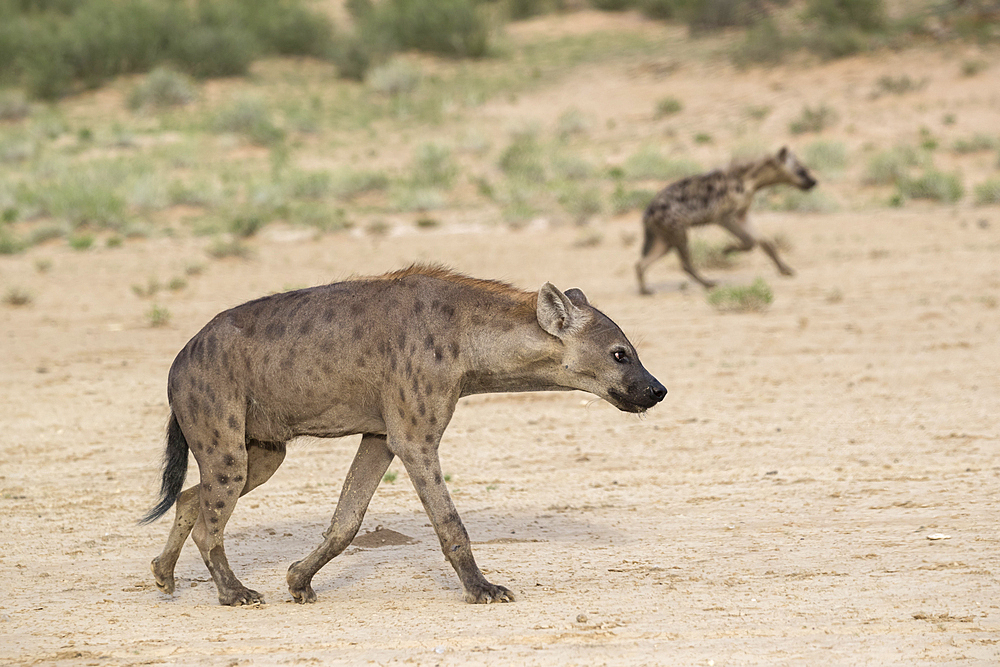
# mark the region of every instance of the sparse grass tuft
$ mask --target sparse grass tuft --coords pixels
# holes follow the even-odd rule
[[[741,42],[734,47],[730,54],[730,58],[737,67],[745,68],[754,65],[774,66],[781,63],[792,46],[789,40],[781,32],[776,22],[768,17],[757,22],[747,29]]]
[[[876,97],[887,94],[900,95],[920,90],[926,86],[929,80],[926,77],[921,79],[913,79],[907,74],[897,76],[887,75],[882,76],[876,81],[874,95]]]
[[[69,246],[73,249],[79,251],[84,251],[90,249],[93,245],[96,239],[94,235],[89,233],[84,232],[71,235],[68,239]]]
[[[654,191],[645,189],[626,189],[623,184],[618,183],[610,198],[610,206],[613,214],[620,215],[638,209],[644,209],[650,202],[656,194]]]
[[[28,305],[33,301],[33,297],[31,293],[24,288],[16,287],[10,287],[4,295],[3,301],[6,305],[18,307]]]
[[[971,59],[963,61],[961,68],[961,72],[964,77],[973,77],[988,69],[989,65],[988,61],[981,59]]]
[[[823,104],[814,109],[808,106],[804,106],[799,117],[791,122],[788,129],[794,134],[813,133],[817,133],[833,125],[837,119],[837,114],[833,109]]]
[[[646,146],[627,158],[623,165],[624,177],[630,180],[651,180],[670,181],[695,174],[702,170],[701,166],[689,159],[673,159],[662,156],[657,149]]]
[[[235,100],[217,114],[214,120],[213,127],[217,132],[229,132],[240,135],[257,145],[268,146],[276,144],[284,139],[284,131],[275,125],[271,112],[266,103],[259,97],[244,95]]]
[[[382,481],[389,483],[394,483],[398,477],[398,473],[394,471],[387,471],[383,476]]]
[[[964,193],[964,188],[960,175],[956,173],[945,173],[929,167],[922,175],[915,177],[907,177],[901,180],[898,184],[899,193],[904,197],[916,199],[927,199],[947,203],[954,203],[961,199]]]
[[[425,143],[417,147],[411,166],[411,182],[416,186],[449,188],[453,183],[458,172],[458,168],[452,157],[451,150],[444,146],[433,143]]]
[[[927,162],[926,157],[920,154],[916,149],[906,146],[898,146],[887,150],[881,151],[870,158],[862,182],[867,185],[894,185],[907,177],[911,168],[921,166]]]
[[[232,257],[243,259],[248,258],[251,254],[250,248],[238,238],[234,238],[230,240],[226,240],[220,237],[215,239],[211,246],[207,249],[208,254],[214,258],[221,259]]]
[[[976,133],[972,137],[956,139],[952,147],[953,152],[960,154],[966,154],[993,150],[998,147],[998,140],[996,136],[982,133]]]
[[[677,98],[670,95],[659,100],[656,105],[655,117],[660,118],[676,114],[680,112],[683,108],[683,103]]]
[[[150,309],[146,314],[147,322],[150,327],[158,328],[167,326],[169,323],[171,318],[171,314],[168,309],[157,304],[153,304]]]
[[[365,78],[367,86],[377,93],[391,97],[406,95],[414,92],[420,83],[423,74],[417,65],[405,59],[399,58],[394,58],[369,70]]]
[[[977,206],[1000,204],[1000,178],[991,178],[975,186],[974,193],[974,201]]]
[[[541,148],[534,134],[525,132],[516,134],[510,143],[504,150],[499,159],[499,167],[508,177],[541,183],[545,178],[545,171],[541,156]]]
[[[709,304],[721,312],[760,312],[766,310],[773,301],[773,292],[767,283],[762,278],[757,278],[750,286],[720,286],[709,291],[706,298]]]
[[[127,104],[131,110],[138,110],[144,108],[161,109],[188,104],[196,98],[196,91],[194,85],[187,76],[165,67],[157,67],[145,79],[134,87],[128,97]]]

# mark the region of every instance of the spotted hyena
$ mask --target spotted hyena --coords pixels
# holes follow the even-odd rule
[[[716,170],[682,179],[668,186],[656,195],[643,215],[644,239],[641,258],[636,267],[640,293],[651,294],[645,282],[645,272],[652,263],[675,247],[678,251],[683,269],[705,287],[713,287],[716,283],[701,276],[691,262],[688,244],[689,227],[717,223],[737,237],[740,242],[726,247],[723,253],[751,250],[757,243],[763,248],[783,275],[793,275],[793,271],[780,259],[774,242],[756,236],[747,214],[756,191],[765,187],[781,184],[790,184],[802,190],[810,190],[817,182],[791,151],[783,146],[778,153],[753,162],[736,164],[725,170]]]
[[[469,537],[446,488],[438,455],[439,442],[460,397],[478,393],[579,389],[599,396],[623,411],[641,413],[660,402],[667,391],[642,365],[633,346],[615,323],[591,304],[579,289],[562,292],[547,282],[536,294],[500,282],[474,279],[438,267],[414,266],[397,272],[268,296],[220,313],[187,343],[174,360],[168,376],[169,421],[160,502],[143,518],[147,523],[163,515],[176,502],[176,518],[163,552],[151,563],[157,586],[166,594],[174,591],[174,566],[190,532],[215,582],[221,604],[236,605],[262,602],[261,594],[245,587],[230,569],[223,544],[223,532],[239,498],[267,480],[283,461],[288,441],[297,436],[338,437],[361,433],[362,439],[322,544],[288,569],[287,581],[292,597],[300,603],[317,600],[310,581],[319,569],[347,547],[358,531],[372,495],[394,457],[400,457],[439,538],[443,552],[459,576],[468,602],[513,601],[510,590],[487,581],[474,560]],[[189,448],[198,464],[200,483],[183,491]]]

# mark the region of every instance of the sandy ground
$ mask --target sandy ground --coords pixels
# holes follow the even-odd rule
[[[934,208],[878,214],[758,215],[761,229],[795,239],[788,260],[800,275],[780,280],[761,252],[719,276],[731,284],[766,276],[777,298],[765,314],[717,314],[668,259],[654,269],[655,297],[637,296],[631,269],[638,249],[619,240],[635,231],[631,218],[606,223],[604,244],[575,248],[570,227],[461,235],[436,229],[375,239],[359,234],[292,242],[271,231],[256,242],[254,259],[209,263],[185,288],[153,299],[173,315],[168,327],[148,327],[149,301],[131,293],[152,276],[164,283],[202,256],[202,241],[161,239],[83,253],[51,246],[2,260],[0,280],[27,286],[36,297],[28,307],[2,307],[0,486],[0,662],[15,664],[521,664],[834,665],[997,664],[1000,659],[1000,546],[996,526],[1000,464],[997,429],[1000,218]],[[246,583],[266,594],[266,606],[221,608],[206,570],[191,542],[179,561],[177,595],[167,598],[153,587],[148,562],[162,547],[169,523],[138,527],[134,521],[154,502],[166,415],[165,375],[175,353],[216,311],[263,293],[398,267],[412,260],[438,260],[475,275],[503,278],[533,290],[543,282],[580,287],[630,334],[647,366],[670,390],[666,401],[640,420],[579,392],[463,398],[441,447],[445,471],[486,575],[516,592],[514,605],[468,606],[403,470],[376,493],[362,532],[381,526],[413,539],[409,544],[353,546],[316,576],[317,605],[294,605],[284,585],[285,568],[320,542],[358,439],[297,441],[272,481],[242,500],[227,531],[230,559]],[[39,257],[52,261],[47,273],[36,270]]]
[[[907,203],[905,210],[882,209],[888,192],[853,193],[864,159],[854,159],[846,176],[820,183],[833,200],[853,202],[830,214],[757,213],[758,228],[790,240],[795,278],[779,278],[763,253],[755,252],[733,270],[704,272],[733,285],[764,277],[775,290],[775,303],[763,314],[719,314],[668,258],[651,269],[654,297],[638,296],[631,267],[638,256],[639,214],[594,222],[586,245],[577,227],[531,223],[517,232],[498,225],[494,210],[471,211],[473,223],[417,231],[411,223],[380,239],[360,232],[322,237],[271,227],[254,240],[251,260],[210,260],[204,238],[158,238],[80,253],[56,244],[0,258],[0,291],[27,289],[31,303],[0,308],[0,665],[280,664],[729,665],[1000,665],[1000,432],[996,423],[1000,403],[1000,210]],[[544,282],[581,289],[628,332],[648,368],[670,389],[665,402],[640,419],[579,392],[471,397],[461,401],[440,449],[452,492],[487,577],[515,591],[516,604],[468,606],[404,471],[378,489],[357,543],[316,576],[317,604],[295,605],[285,587],[285,569],[319,544],[359,438],[297,440],[274,478],[240,502],[226,532],[230,561],[245,584],[264,593],[268,604],[249,608],[220,608],[207,570],[190,541],[179,562],[177,595],[166,597],[154,587],[148,563],[162,548],[170,524],[135,524],[155,500],[167,413],[165,375],[175,354],[216,312],[262,294],[399,268],[413,261],[438,261],[468,273],[536,289]],[[806,105],[829,101],[842,113],[839,127],[822,135],[855,149],[917,143],[920,124],[960,137],[997,129],[996,78],[962,79],[957,75],[963,52],[891,54],[812,69],[712,75],[687,64],[667,78],[597,66],[559,87],[483,106],[481,124],[505,127],[530,117],[550,125],[567,106],[586,109],[613,164],[652,136],[664,142],[715,126],[715,144],[694,148],[705,165],[723,163],[740,138],[772,148],[787,140],[788,122]],[[878,75],[908,73],[931,82],[907,98],[870,96]],[[656,101],[672,91],[694,112],[679,120],[650,121]],[[996,151],[964,160],[967,187],[996,171]],[[187,287],[142,298],[132,289],[181,277]],[[748,104],[772,105],[774,114],[748,130],[741,125]],[[170,313],[168,326],[150,327],[153,304]]]

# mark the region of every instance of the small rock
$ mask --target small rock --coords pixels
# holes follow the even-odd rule
[[[577,623],[585,624],[588,620],[586,615],[582,613],[577,615],[576,620]]]
[[[940,533],[933,533],[926,536],[928,540],[936,541],[941,540],[950,539],[952,536]]]

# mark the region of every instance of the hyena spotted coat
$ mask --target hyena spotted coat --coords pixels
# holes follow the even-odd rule
[[[739,243],[727,246],[723,252],[749,251],[759,243],[783,275],[793,275],[793,271],[780,259],[774,242],[757,236],[748,218],[748,211],[756,192],[762,188],[780,184],[790,184],[802,190],[810,190],[817,182],[791,151],[783,146],[778,153],[753,162],[736,164],[726,170],[716,170],[682,179],[666,187],[654,197],[643,215],[644,239],[641,258],[635,267],[641,294],[651,294],[645,282],[645,272],[651,264],[674,248],[678,250],[683,270],[708,289],[717,283],[701,276],[692,264],[688,243],[688,229],[692,227],[717,223],[738,238]]]
[[[301,435],[332,437],[363,435],[323,542],[310,554],[290,567],[286,579],[292,596],[298,603],[317,600],[311,584],[314,574],[350,544],[361,524],[372,495],[394,457],[400,457],[437,534],[446,557],[457,573],[469,602],[513,601],[510,590],[487,581],[474,560],[468,535],[445,486],[438,454],[439,442],[460,397],[478,393],[576,389],[589,392],[628,412],[642,412],[662,401],[667,390],[642,366],[633,346],[618,327],[575,289],[564,293],[547,283],[535,294],[498,282],[469,278],[438,267],[414,266],[397,272],[268,296],[220,313],[187,343],[174,360],[168,376],[169,423],[160,502],[143,519],[154,521],[176,503],[176,517],[163,552],[151,562],[156,584],[165,594],[174,592],[174,567],[187,536],[191,533],[213,578],[221,604],[236,605],[262,602],[261,594],[245,587],[229,568],[222,537],[238,498],[266,481],[283,461],[288,440]],[[200,483],[183,491],[189,448],[199,467]]]

